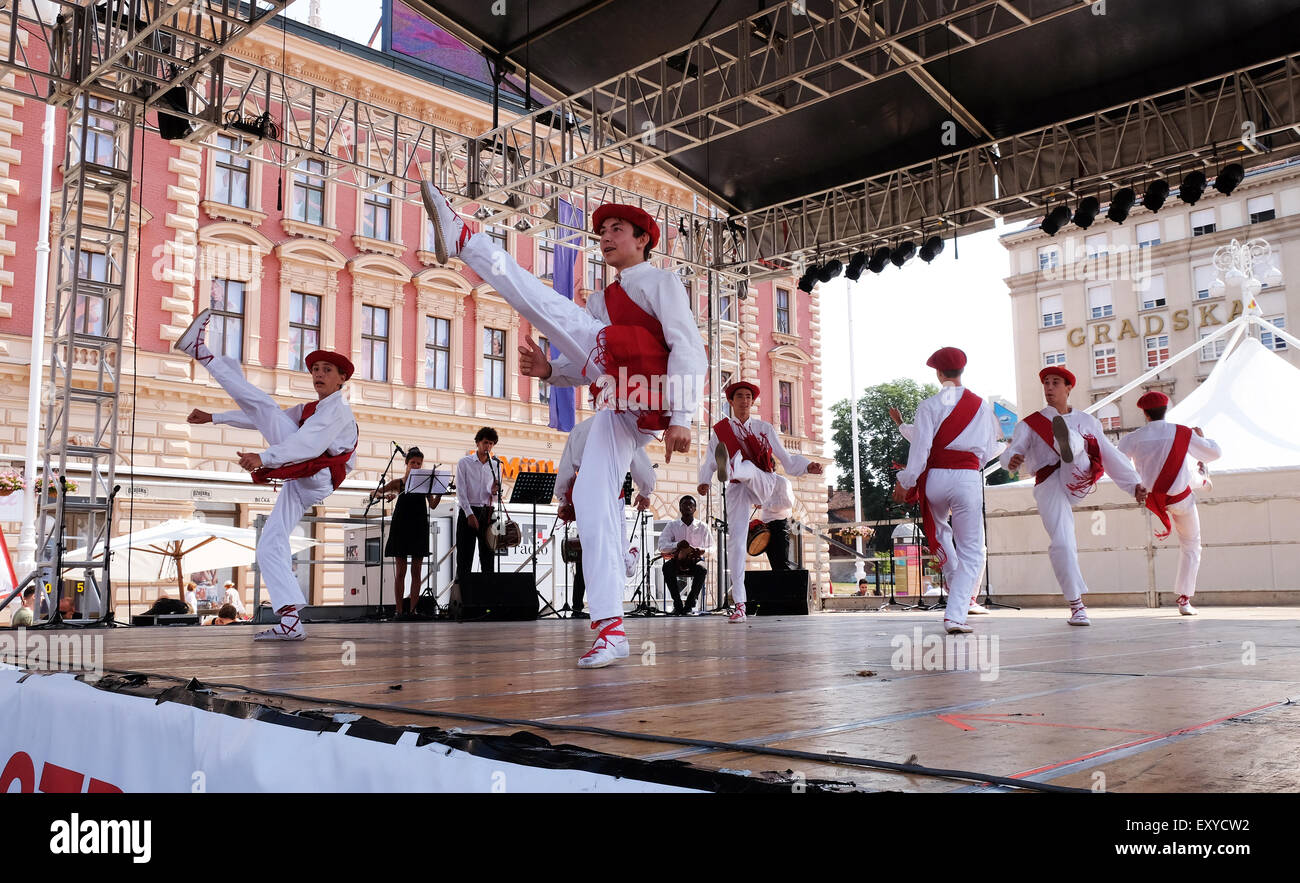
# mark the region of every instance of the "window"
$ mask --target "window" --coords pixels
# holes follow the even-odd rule
[[[505,346],[506,333],[503,329],[483,328],[484,394],[498,398],[505,398],[505,363],[506,359]]]
[[[1057,351],[1043,354],[1043,363],[1045,367],[1056,365],[1066,365],[1066,355],[1065,351]]]
[[[362,379],[384,382],[388,380],[387,364],[388,352],[389,309],[366,305],[361,306],[361,363],[358,372]]]
[[[211,320],[208,327],[208,347],[214,354],[226,356],[242,362],[242,346],[244,322],[245,282],[222,279],[213,279],[211,291]]]
[[[1145,338],[1146,360],[1147,369],[1154,368],[1169,360],[1169,335],[1158,335]]]
[[[1136,237],[1138,242],[1139,248],[1145,248],[1161,244],[1159,221],[1151,221],[1137,225],[1136,230]]]
[[[732,310],[732,295],[720,292],[719,297],[719,313],[718,317],[720,321],[735,321]]]
[[[1196,301],[1211,298],[1211,286],[1215,278],[1215,268],[1211,265],[1202,265],[1193,268],[1193,276]]]
[[[212,197],[215,201],[237,207],[248,208],[251,176],[251,161],[238,155],[246,146],[242,139],[222,134],[216,137],[216,145],[223,150],[215,154],[214,179]]]
[[[1141,308],[1145,310],[1161,308],[1166,306],[1165,280],[1163,274],[1151,275],[1145,290],[1142,294]]]
[[[427,388],[437,390],[448,390],[451,351],[450,342],[451,321],[447,319],[433,316],[426,316],[425,384]]]
[[[1113,316],[1112,288],[1109,284],[1089,287],[1087,291],[1090,314],[1090,319],[1099,319]]]
[[[1204,344],[1201,346],[1199,358],[1201,362],[1211,362],[1216,360],[1223,354],[1226,344],[1226,336],[1222,336],[1211,343]],[[1204,339],[1214,332],[1212,329],[1205,329],[1200,331],[1199,335],[1199,339]]]
[[[112,116],[95,114],[95,110],[108,114],[115,112],[115,102],[106,99],[88,98],[86,120],[87,126],[84,157],[86,161],[104,166],[116,167],[115,138],[117,122]]]
[[[606,285],[606,264],[600,256],[595,253],[588,255],[586,265],[586,288],[593,292],[603,290]]]
[[[1193,237],[1198,236],[1205,235],[1216,232],[1215,214],[1212,208],[1193,212],[1190,217],[1190,221]]]
[[[538,248],[536,274],[541,278],[549,280],[554,277],[554,261],[555,241],[551,238],[554,232],[554,228],[546,231],[537,240]]]
[[[310,370],[303,364],[306,355],[320,348],[321,312],[321,296],[291,292],[289,340],[290,346],[290,365],[293,369],[305,371]]]
[[[776,288],[776,332],[784,334],[791,334],[790,307],[790,293],[788,289]]]
[[[1250,223],[1260,223],[1272,220],[1276,217],[1275,212],[1274,200],[1272,194],[1250,198],[1247,202],[1247,207]]]
[[[73,329],[75,333],[100,336],[104,335],[104,316],[106,301],[106,292],[101,285],[83,283],[108,283],[107,256],[103,253],[81,251],[78,257],[78,286],[77,304],[74,314]]]
[[[1112,376],[1117,374],[1117,364],[1116,345],[1094,346],[1093,355],[1094,360],[1093,375],[1097,377]]]
[[[782,380],[779,384],[779,420],[781,433],[788,435],[793,435],[793,401],[792,384]]]
[[[1111,403],[1098,410],[1096,415],[1104,431],[1111,432],[1116,432],[1122,430],[1122,423],[1119,408],[1115,403]]]
[[[1059,295],[1051,295],[1040,298],[1040,314],[1042,318],[1042,328],[1048,328],[1064,325],[1063,314],[1063,297]]]
[[[538,386],[538,402],[544,404],[549,404],[550,398],[550,384],[544,380],[539,379]],[[550,345],[547,337],[539,337],[538,344],[543,353],[550,357]]]
[[[362,208],[362,226],[361,235],[368,238],[388,241],[391,237],[392,203],[392,184],[391,180],[378,184],[379,178],[371,175],[369,183],[372,189],[365,192]]]
[[[1088,235],[1085,240],[1085,251],[1088,259],[1098,259],[1104,257],[1108,254],[1108,236],[1104,233]]]
[[[298,171],[293,175],[290,211],[290,215],[292,219],[324,227],[325,179],[326,166],[322,160],[308,158],[301,161],[297,167]]]
[[[730,372],[720,372],[721,385],[720,389],[724,391],[721,397],[721,408],[723,412],[727,417],[731,417],[731,408],[729,400],[725,397],[725,389],[731,383],[732,375]]]
[[[1060,265],[1060,249],[1056,246],[1045,246],[1038,249],[1038,265],[1040,271],[1058,268]]]
[[[485,229],[489,236],[495,243],[499,247],[504,250],[508,250],[508,231],[504,227],[496,226],[489,226]]]
[[[1260,341],[1266,348],[1275,351],[1285,351],[1287,348],[1287,343],[1285,339],[1271,330],[1261,328],[1261,332]],[[1265,317],[1266,320],[1282,330],[1286,330],[1285,317],[1280,315],[1279,316]]]

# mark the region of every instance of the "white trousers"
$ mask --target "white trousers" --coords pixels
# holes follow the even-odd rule
[[[1199,516],[1194,494],[1180,501],[1167,507],[1173,529],[1179,538],[1180,554],[1175,583],[1175,592],[1179,595],[1193,596],[1195,592],[1201,553]]]
[[[945,619],[960,623],[966,621],[972,598],[984,568],[986,552],[982,507],[982,473],[977,470],[929,469],[926,480],[926,497],[935,521],[934,543],[943,550],[946,560],[943,566],[943,574],[948,593]]]
[[[593,418],[572,496],[583,547],[582,565],[590,614],[593,620],[623,616],[624,556],[628,541],[624,535],[624,504],[619,495],[636,450],[649,442],[651,435],[636,428],[636,413],[601,410]],[[597,336],[605,326],[588,312],[523,269],[486,234],[473,235],[460,253],[465,262],[568,358],[583,366],[597,343]]]
[[[1080,435],[1071,429],[1070,434],[1073,463],[1064,463],[1042,483],[1035,486],[1034,496],[1041,519],[1049,538],[1049,558],[1056,578],[1066,600],[1071,603],[1079,600],[1088,590],[1078,563],[1077,546],[1073,508],[1088,495],[1089,489],[1078,491],[1070,490],[1069,485],[1083,479],[1090,471],[1090,459]]]
[[[265,522],[256,550],[256,560],[274,610],[279,611],[286,607],[300,608],[307,605],[293,568],[289,537],[307,510],[325,500],[333,491],[329,470],[324,468],[308,478],[285,481],[279,488],[274,505]],[[215,356],[207,366],[208,370],[254,425],[270,445],[279,444],[300,428],[268,394],[249,383],[243,375],[239,363],[229,357]]]
[[[747,600],[745,585],[745,567],[747,560],[748,528],[751,510],[757,505],[760,509],[758,517],[765,522],[790,518],[794,504],[791,484],[785,476],[760,470],[736,454],[729,466],[728,478],[733,480],[726,487],[725,515],[728,528],[727,552],[732,598],[737,605]]]

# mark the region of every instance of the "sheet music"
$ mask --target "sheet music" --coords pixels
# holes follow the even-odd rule
[[[436,495],[448,493],[451,480],[450,470],[419,469],[412,469],[406,481],[405,492],[427,495]]]

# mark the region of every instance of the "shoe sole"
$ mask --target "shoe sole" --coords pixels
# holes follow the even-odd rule
[[[728,468],[729,458],[725,445],[719,443],[715,449],[714,456],[719,481],[724,483],[728,481]]]
[[[260,642],[293,642],[305,640],[305,634],[295,637],[268,637],[254,636],[253,640]]]
[[[435,257],[439,264],[448,264],[449,256],[445,241],[445,233],[443,229],[436,200],[442,197],[433,185],[427,182],[422,182],[421,191],[422,200],[433,225],[435,234],[434,241]]]
[[[194,345],[203,325],[209,319],[210,309],[205,309],[200,311],[178,340],[173,345],[173,350],[189,355],[187,349]]]
[[[986,609],[981,609],[979,610],[973,609],[968,610],[968,615],[986,615],[990,612]]]
[[[618,660],[627,658],[630,654],[630,647],[625,647],[624,652],[620,654],[616,651],[614,657],[602,662],[597,662],[587,663],[581,658],[578,663],[578,668],[601,668],[609,665]]]
[[[1180,608],[1180,615],[1189,616],[1193,616],[1197,615],[1198,611],[1185,611]]]
[[[1083,627],[1087,627],[1091,625],[1091,623],[1087,621],[1081,622],[1067,620],[1067,622],[1070,626]]]
[[[1069,429],[1062,417],[1058,416],[1053,418],[1052,424],[1053,428],[1053,432],[1062,461],[1068,464],[1073,462],[1073,452],[1069,442]]]

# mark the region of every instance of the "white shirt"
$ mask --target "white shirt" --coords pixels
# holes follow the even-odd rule
[[[1092,435],[1098,442],[1105,472],[1119,488],[1130,495],[1141,479],[1129,460],[1110,442],[1097,418],[1079,409],[1074,409],[1062,416],[1068,427],[1082,436]],[[1023,419],[1016,427],[1010,444],[1000,457],[1003,467],[1009,469],[1009,461],[1018,454],[1025,457],[1020,469],[1022,475],[1034,473],[1061,460],[1055,448],[1044,441]],[[1060,413],[1049,405],[1038,412],[1050,420]]]
[[[965,392],[965,388],[958,385],[946,386],[938,393],[922,401],[917,410],[910,436],[903,433],[910,443],[907,466],[896,475],[902,487],[909,489],[916,485],[930,455],[934,439],[941,425],[953,411]],[[982,465],[1003,451],[999,439],[1001,429],[991,407],[986,400],[982,400],[974,417],[948,446],[948,450],[974,453]]]
[[[713,543],[712,532],[704,522],[697,518],[688,526],[680,518],[666,525],[660,535],[658,548],[662,552],[669,552],[675,549],[680,541],[685,540],[691,547],[705,550],[707,556],[713,551]]]
[[[341,389],[317,402],[315,412],[285,441],[267,448],[260,455],[264,466],[274,468],[306,461],[325,454],[338,455],[350,450],[355,451],[345,465],[349,472],[355,468],[358,439],[357,422]],[[213,423],[254,430],[258,428],[241,409],[213,414]],[[299,404],[283,410],[294,423],[298,424],[305,404]]]
[[[616,279],[632,301],[660,322],[669,349],[668,380],[664,392],[665,410],[670,411],[670,425],[689,427],[693,425],[698,409],[708,364],[702,338],[687,293],[675,273],[657,268],[647,261],[622,270]],[[547,382],[557,386],[582,386],[595,381],[595,376],[583,376],[584,367],[562,355],[552,361],[552,374]],[[586,304],[587,311],[602,324],[610,324],[603,291],[591,293]]]
[[[494,503],[492,486],[496,479],[494,462],[490,454],[486,462],[481,462],[476,453],[462,458],[457,465],[455,481],[458,505],[467,517],[473,515],[472,507],[490,506]]]
[[[198,609],[198,602],[196,592],[192,590],[185,590],[184,597],[185,602],[189,607],[192,613]]]
[[[238,614],[242,616],[245,612],[244,604],[239,592],[235,587],[230,587],[225,589],[224,593],[223,604],[230,604],[234,606]]]
[[[569,433],[558,469],[555,487],[555,496],[562,502],[571,502],[571,489],[581,463],[587,440],[591,430],[593,418],[588,418],[577,424]],[[630,469],[638,493],[647,497],[653,493],[656,485],[656,475],[648,454],[644,447],[638,447],[631,462]]]
[[[1151,490],[1164,467],[1173,444],[1177,424],[1160,420],[1153,421],[1125,436],[1118,444],[1118,450],[1133,459],[1143,484]],[[1189,440],[1188,453],[1168,491],[1170,495],[1179,494],[1190,485],[1190,476],[1186,458],[1195,461],[1210,462],[1222,456],[1220,446],[1213,441],[1199,436],[1193,432]]]
[[[742,441],[747,433],[765,437],[770,445],[776,458],[789,476],[796,477],[806,474],[812,461],[800,455],[793,455],[785,449],[775,428],[772,424],[752,416],[742,423],[731,417],[727,418],[731,425],[733,431]],[[720,442],[715,429],[710,432],[709,443],[703,452],[699,469],[698,484],[709,484],[716,470],[715,451]]]

